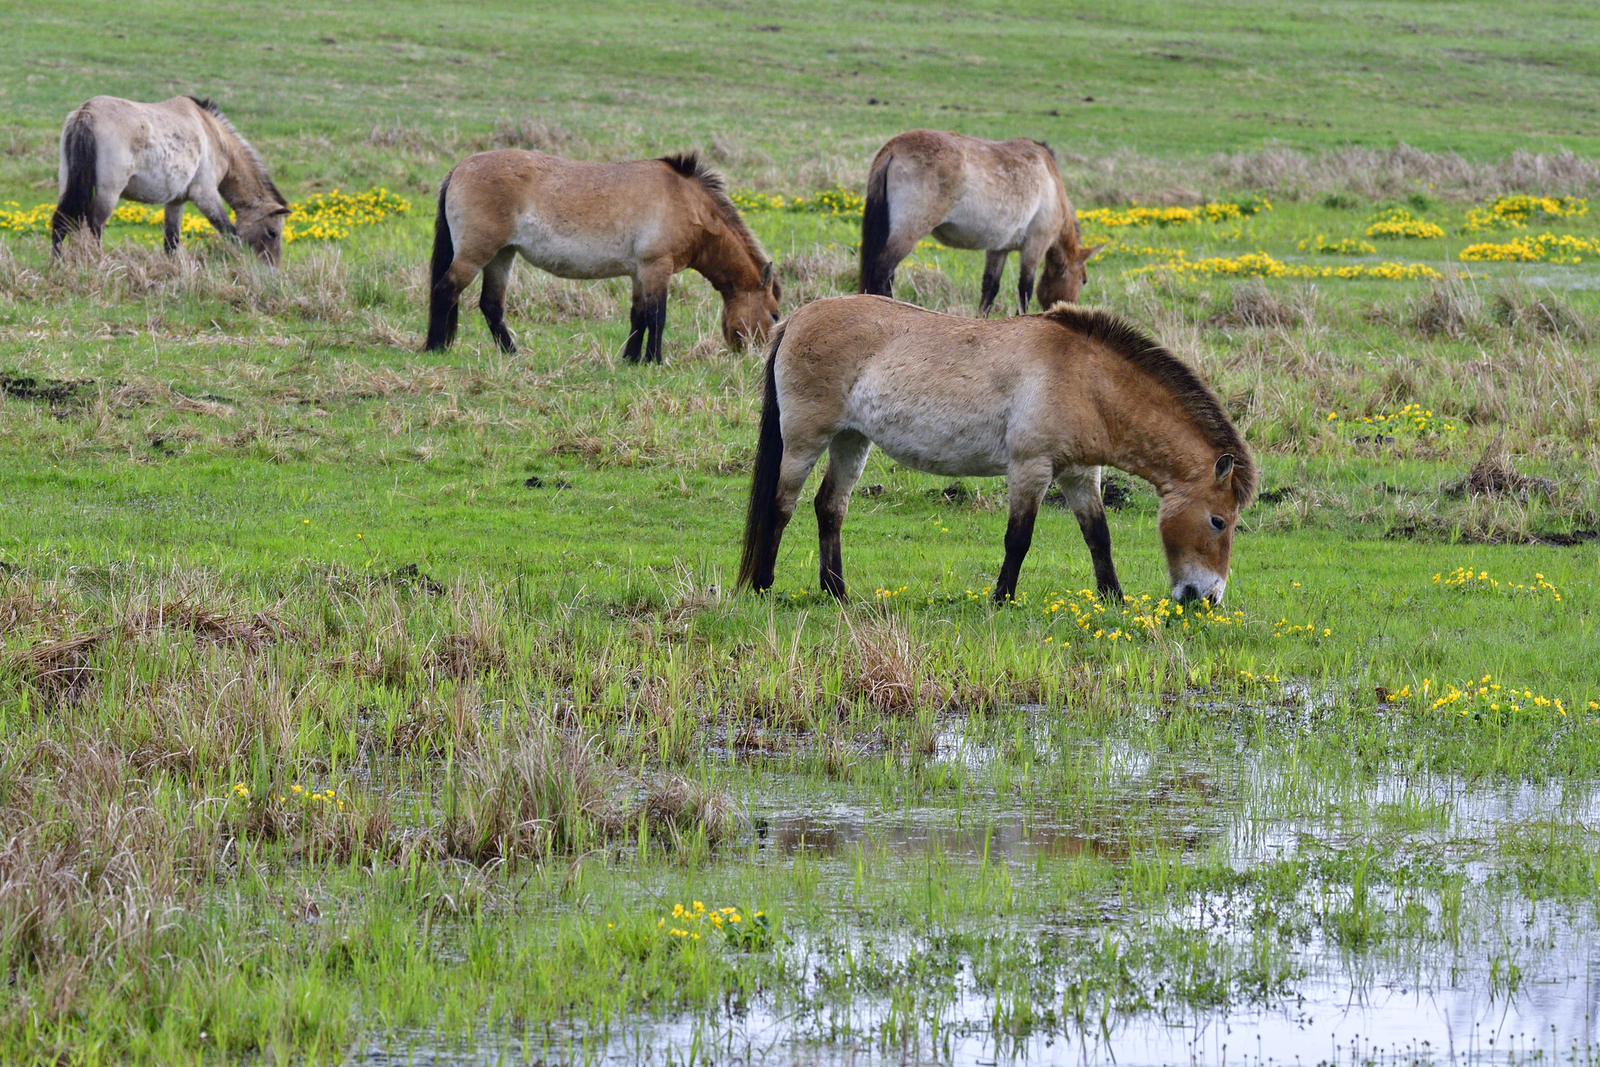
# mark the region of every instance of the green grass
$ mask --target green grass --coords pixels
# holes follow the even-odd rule
[[[1472,264],[1466,281],[1265,280],[1146,268],[1263,251],[1285,264],[1454,263],[1467,242],[1549,231],[1593,238],[1591,214],[1486,235],[1463,232],[1486,194],[1472,182],[1346,170],[1308,184],[1228,179],[1194,153],[1408,143],[1465,152],[1490,173],[1514,149],[1593,151],[1582,10],[1520,5],[1092,9],[610,6],[543,11],[343,5],[335,9],[143,8],[136,20],[91,5],[13,13],[2,188],[28,205],[51,195],[54,125],[89,93],[212,92],[265,151],[289,196],[385,183],[413,198],[413,211],[330,246],[296,242],[274,273],[203,241],[174,262],[122,229],[106,255],[51,265],[42,235],[0,238],[0,556],[0,1059],[31,1063],[338,1062],[370,1049],[554,1062],[688,1058],[749,1043],[788,1060],[1034,1058],[1175,1047],[1219,1020],[1272,1033],[1315,1015],[1318,1039],[1349,1039],[1324,1011],[1376,1039],[1391,986],[1457,1005],[1488,989],[1493,1016],[1580,1047],[1527,991],[1562,984],[1595,938],[1600,579],[1600,399],[1593,264]],[[722,351],[714,293],[692,275],[674,283],[664,368],[623,366],[626,283],[558,283],[519,267],[508,306],[523,353],[499,356],[472,310],[451,353],[419,354],[432,183],[459,154],[500,142],[612,157],[699,144],[741,185],[793,192],[858,180],[879,140],[915,123],[1047,138],[1068,152],[1126,151],[1111,178],[1069,158],[1068,179],[1084,207],[1192,181],[1212,198],[1269,195],[1273,208],[1234,222],[1105,230],[1123,246],[1093,263],[1087,296],[1141,323],[1205,375],[1258,452],[1269,497],[1246,512],[1223,617],[1167,616],[1153,492],[1137,484],[1110,524],[1129,609],[1095,613],[1087,553],[1069,512],[1046,508],[1013,606],[988,603],[1006,521],[1002,479],[930,479],[873,457],[844,530],[849,607],[817,595],[815,534],[802,507],[767,599],[731,590],[758,405],[759,356]],[[853,288],[855,219],[764,211],[749,218],[778,261],[788,307]],[[977,303],[979,257],[930,245],[901,271],[901,296],[965,314]],[[1443,238],[1383,242],[1373,255],[1319,256],[1300,242],[1353,238],[1394,205],[1441,225]],[[675,904],[762,916],[757,936],[674,936]],[[1479,496],[1462,488],[1473,468],[1547,480]],[[1426,426],[1372,422],[1413,405],[1435,413]],[[29,400],[16,378],[73,384]]]

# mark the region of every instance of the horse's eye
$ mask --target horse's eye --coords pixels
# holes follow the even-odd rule
[[[1226,521],[1222,518],[1212,514],[1210,521],[1211,528],[1216,532],[1222,532],[1226,526]]]
[[[780,316],[776,312],[770,313],[771,321],[776,324],[780,319]]]

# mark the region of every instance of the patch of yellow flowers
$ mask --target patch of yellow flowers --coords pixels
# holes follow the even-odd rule
[[[765,912],[758,910],[747,916],[736,905],[708,910],[702,901],[696,900],[687,905],[674,903],[672,914],[657,921],[656,930],[667,937],[687,943],[700,942],[710,935],[720,932],[729,946],[745,949],[767,948],[775,939],[773,927]]]
[[[1372,222],[1366,230],[1366,237],[1380,239],[1436,239],[1446,236],[1443,228],[1434,223],[1414,218],[1406,208],[1396,207],[1390,209]]]
[[[1449,417],[1436,415],[1434,411],[1416,403],[1409,403],[1398,411],[1385,414],[1351,416],[1343,421],[1354,430],[1368,425],[1380,431],[1396,432],[1405,431],[1421,436],[1455,431],[1458,427]],[[1335,411],[1329,411],[1325,423],[1334,423],[1342,417]]]
[[[1600,255],[1600,240],[1575,236],[1545,233],[1515,238],[1505,242],[1480,242],[1468,246],[1459,253],[1461,261],[1514,262],[1547,262],[1561,264],[1574,264],[1582,262],[1584,256]]]
[[[1565,717],[1568,713],[1562,700],[1537,693],[1529,687],[1495,683],[1490,673],[1475,681],[1469,681],[1462,686],[1447,683],[1429,705],[1430,710],[1436,711],[1448,708],[1458,711],[1463,717],[1477,714],[1549,709]],[[1424,679],[1413,694],[1409,685],[1394,695],[1391,699],[1412,698],[1427,700],[1434,692],[1432,679]],[[1590,711],[1600,711],[1600,702],[1589,700],[1586,705]]]
[[[287,802],[291,799],[304,802],[308,805],[323,805],[343,811],[345,807],[343,800],[339,797],[336,790],[331,787],[321,791],[309,790],[299,784],[291,784],[288,794],[278,794],[277,801],[281,803]],[[249,787],[244,782],[238,782],[230,791],[230,798],[248,801],[253,795]]]
[[[1186,631],[1195,628],[1241,625],[1245,622],[1244,612],[1236,610],[1230,614],[1216,610],[1207,601],[1188,608],[1167,598],[1156,599],[1147,594],[1140,597],[1125,596],[1121,605],[1109,605],[1092,590],[1083,589],[1074,594],[1045,597],[1041,610],[1048,622],[1054,622],[1058,616],[1070,623],[1073,628],[1090,639],[1109,642],[1134,641],[1136,636],[1152,636],[1171,622]],[[1051,635],[1045,638],[1044,644],[1067,644]]]
[[[1477,570],[1470,566],[1456,568],[1447,575],[1442,572],[1433,575],[1433,582],[1442,588],[1451,588],[1463,591],[1495,592],[1504,589],[1506,593],[1538,596],[1549,595],[1553,601],[1561,601],[1561,596],[1557,588],[1540,573],[1535,573],[1532,584],[1526,584],[1510,581],[1502,583],[1497,579],[1491,578],[1487,571]]]
[[[1578,197],[1544,197],[1519,194],[1499,197],[1490,204],[1470,210],[1462,227],[1463,233],[1475,233],[1490,230],[1521,229],[1535,216],[1548,220],[1564,219],[1587,214],[1587,199]]]
[[[1320,254],[1339,255],[1355,255],[1376,254],[1376,246],[1356,238],[1343,238],[1336,241],[1328,241],[1324,235],[1319,234],[1313,239],[1301,240],[1296,247],[1302,251],[1312,251]]]
[[[808,196],[788,197],[745,190],[734,191],[729,197],[740,211],[780,211],[814,213],[838,216],[860,215],[864,208],[864,197],[839,185]]]
[[[283,240],[285,244],[301,240],[344,240],[354,228],[374,225],[393,215],[404,214],[410,210],[410,202],[381,187],[361,193],[349,194],[336,190],[323,194],[315,194],[292,204],[284,225]],[[0,211],[0,231],[19,233],[46,233],[55,208],[54,204],[42,204],[24,210],[15,202],[8,202]],[[158,227],[164,225],[164,207],[126,202],[118,205],[108,221],[113,224]],[[184,238],[215,234],[211,223],[195,211],[185,210],[179,231]]]
[[[1265,200],[1242,202],[1210,202],[1193,208],[1181,207],[1146,207],[1135,204],[1126,208],[1103,208],[1086,210],[1078,213],[1080,223],[1093,223],[1108,228],[1160,226],[1167,227],[1206,222],[1214,223],[1239,220],[1264,210],[1271,211],[1273,206]]]
[[[1177,254],[1164,263],[1152,264],[1125,272],[1126,277],[1148,272],[1161,272],[1179,275],[1282,278],[1291,279],[1363,279],[1398,280],[1436,279],[1443,275],[1428,264],[1389,262],[1374,264],[1352,264],[1337,266],[1287,263],[1276,259],[1264,251],[1231,256],[1219,256],[1190,261],[1179,249]]]

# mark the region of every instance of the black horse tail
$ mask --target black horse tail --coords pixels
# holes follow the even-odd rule
[[[858,292],[892,297],[893,267],[885,271],[883,261],[890,230],[887,173],[892,157],[884,155],[879,163],[876,159],[869,176],[863,213]]]
[[[90,113],[81,107],[69,117],[63,131],[60,149],[61,159],[65,166],[66,178],[51,224],[53,254],[59,254],[62,242],[71,231],[91,223],[97,178],[97,144]]]
[[[776,358],[784,337],[786,323],[779,326],[769,345],[757,451],[749,496],[744,542],[736,588],[750,587],[758,593],[769,589],[773,583],[775,566],[784,521],[779,512],[778,499],[779,478],[784,451],[775,373]]]
[[[446,278],[455,256],[453,241],[446,213],[446,201],[451,175],[447,174],[440,184],[430,274],[431,279],[429,320],[425,351],[443,351],[454,341],[458,326],[460,293],[454,290]]]

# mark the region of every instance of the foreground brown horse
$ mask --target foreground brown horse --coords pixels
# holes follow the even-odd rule
[[[65,121],[60,144],[59,199],[52,221],[52,251],[58,255],[64,238],[74,229],[85,229],[97,244],[119,198],[165,205],[164,245],[169,252],[180,246],[182,205],[191,200],[220,235],[239,238],[267,262],[276,265],[281,259],[283,224],[290,210],[258,156],[213,102],[185,96],[151,104],[98,95],[80,106]],[[227,215],[230,205],[237,215],[237,224]]]
[[[993,594],[997,602],[1012,598],[1042,498],[1053,480],[1064,492],[1088,543],[1101,596],[1121,599],[1099,487],[1101,466],[1117,467],[1148,480],[1161,495],[1158,521],[1175,600],[1223,599],[1237,514],[1254,494],[1256,475],[1249,450],[1209,390],[1187,366],[1134,327],[1104,311],[1061,305],[1044,314],[992,321],[947,316],[871,295],[818,300],[798,310],[779,328],[771,346],[738,584],[770,589],[780,541],[807,476],[825,450],[829,467],[816,496],[822,588],[844,600],[840,531],[851,493],[874,442],[895,460],[915,470],[949,476],[1008,475],[1010,511],[1003,563]]]
[[[647,331],[646,361],[660,363],[670,277],[689,267],[701,273],[724,298],[723,333],[730,347],[765,338],[778,317],[780,292],[770,261],[726,194],[721,177],[703,168],[694,153],[623,163],[586,163],[523,150],[501,150],[476,154],[454,167],[440,186],[432,266],[432,295],[426,349],[442,350],[454,340],[461,292],[481,270],[484,274],[480,306],[491,333],[503,351],[515,352],[515,343],[504,321],[504,293],[511,266],[519,251],[531,264],[563,278],[586,279],[633,277],[631,328],[624,354],[628,361],[638,361]]]
[[[1067,196],[1052,152],[1042,143],[1025,139],[996,142],[948,132],[917,130],[895,136],[879,150],[869,170],[860,255],[859,292],[892,297],[895,267],[930,233],[948,247],[986,251],[980,309],[986,315],[997,297],[1006,260],[1011,251],[1019,252],[1018,313],[1026,313],[1035,292],[1035,270],[1043,259],[1037,294],[1041,309],[1062,301],[1075,302],[1087,280],[1086,263],[1101,247],[1082,248],[1076,214]]]

